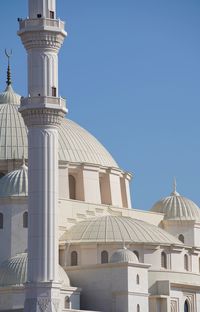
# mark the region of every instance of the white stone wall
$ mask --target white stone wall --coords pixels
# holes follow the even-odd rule
[[[141,304],[141,311],[148,312],[148,285],[147,276],[148,265],[132,264],[123,263],[119,264],[107,264],[92,266],[88,266],[67,268],[68,274],[72,283],[76,284],[78,283],[83,290],[82,292],[81,309],[91,309],[106,312],[114,311],[117,312],[124,311],[129,312],[137,312],[137,304]],[[136,274],[139,272],[141,284],[139,285],[136,284]]]
[[[27,205],[24,200],[16,199],[7,200],[1,201],[0,206],[0,211],[4,216],[4,222],[3,229],[0,229],[0,244],[1,248],[0,257],[0,263],[5,260],[16,255],[17,253],[21,253],[27,250],[27,228],[23,228],[23,215],[27,210]]]

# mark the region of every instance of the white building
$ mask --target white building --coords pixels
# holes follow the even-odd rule
[[[179,194],[175,185],[171,195],[158,201],[149,212],[132,209],[129,185],[132,175],[123,171],[105,148],[89,133],[74,122],[63,117],[65,113],[64,100],[58,97],[58,75],[57,71],[58,51],[66,34],[64,30],[64,23],[56,19],[55,0],[29,0],[29,18],[20,22],[20,35],[28,53],[29,89],[27,98],[23,98],[14,92],[12,87],[9,67],[6,90],[0,94],[0,247],[0,311],[24,311],[34,312],[67,311],[138,312],[200,312],[200,209],[195,203]],[[29,129],[29,158],[27,135]]]

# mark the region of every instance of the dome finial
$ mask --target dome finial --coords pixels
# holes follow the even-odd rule
[[[5,50],[5,54],[8,60],[7,75],[7,79],[6,84],[7,82],[7,86],[11,85],[12,81],[11,82],[11,77],[10,62],[10,58],[12,55],[12,49],[10,50],[10,54],[7,50],[6,48]]]
[[[176,177],[174,177],[173,184],[173,193],[172,191],[171,196],[180,196],[180,195],[177,191],[177,186]]]
[[[174,177],[173,186],[173,191],[175,194],[177,186],[176,180],[176,177]]]

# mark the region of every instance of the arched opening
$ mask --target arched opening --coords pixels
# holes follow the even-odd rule
[[[104,250],[104,251],[101,252],[101,264],[108,263],[108,252]]]
[[[179,240],[183,243],[184,243],[184,235],[182,234],[181,233],[178,237]]]
[[[23,228],[28,228],[28,212],[24,212],[23,217]]]
[[[137,304],[137,312],[140,312],[140,306],[141,305]]]
[[[69,175],[69,198],[75,200],[76,198],[76,180],[74,176],[73,175]]]
[[[167,269],[167,256],[165,252],[163,251],[161,254],[161,267]]]
[[[189,269],[189,262],[188,255],[185,254],[184,257],[184,268],[187,272]]]
[[[66,295],[64,305],[65,309],[70,309],[70,298],[71,297],[67,296]]]
[[[135,250],[133,252],[136,256],[139,261],[139,252]]]
[[[3,229],[4,225],[4,218],[3,213],[0,213],[0,229]]]
[[[184,312],[190,312],[190,308],[188,300],[186,298],[184,305]]]
[[[1,172],[0,173],[0,177],[1,179],[4,175],[5,177],[5,173]]]
[[[71,266],[77,266],[78,264],[78,255],[76,251],[72,251],[71,254]]]
[[[138,274],[136,276],[136,284],[139,285],[140,283],[140,278]]]

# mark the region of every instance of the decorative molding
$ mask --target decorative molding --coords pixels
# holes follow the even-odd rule
[[[31,32],[33,31],[28,30],[20,33],[19,34],[26,49],[26,50],[30,50],[36,48],[43,48],[52,50],[58,52],[62,45],[65,37],[64,33],[61,31],[56,31],[42,30]]]
[[[172,299],[171,302],[171,312],[178,312],[178,301],[176,299]]]
[[[27,127],[45,125],[55,126],[59,126],[65,114],[64,113],[61,109],[39,108],[35,109],[26,109],[22,111],[21,112],[22,115],[24,119],[25,123]]]

